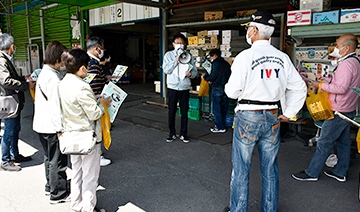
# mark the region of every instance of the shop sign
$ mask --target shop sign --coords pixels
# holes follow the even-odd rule
[[[288,11],[287,14],[287,26],[291,26],[306,25],[310,25],[311,23],[311,10],[299,10],[297,11]]]
[[[356,8],[358,9],[349,9],[341,10],[340,22],[343,23],[356,22],[360,22],[360,8]]]
[[[329,11],[331,12],[314,13],[313,14],[312,19],[312,23],[315,24],[329,23],[338,24],[339,22],[339,11]]]
[[[328,46],[315,46],[311,47],[297,47],[296,50],[296,57],[298,60],[305,61],[322,60],[327,59],[328,53]]]

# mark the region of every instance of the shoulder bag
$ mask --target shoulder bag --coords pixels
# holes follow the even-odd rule
[[[13,95],[1,96],[0,97],[0,119],[15,118],[18,116],[19,104],[19,99],[18,94],[11,94]]]

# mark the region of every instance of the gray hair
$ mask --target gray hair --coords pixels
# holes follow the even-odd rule
[[[12,43],[13,45],[14,43],[14,38],[10,35],[5,33],[1,35],[0,36],[0,50],[9,50]]]
[[[86,43],[87,50],[90,50],[96,47],[101,47],[104,42],[104,40],[98,37],[94,36],[90,38],[89,38]]]
[[[256,26],[258,30],[259,34],[260,39],[261,38],[265,38],[269,39],[272,35],[275,29],[275,27],[270,26],[258,23],[252,22],[251,22],[250,26]]]

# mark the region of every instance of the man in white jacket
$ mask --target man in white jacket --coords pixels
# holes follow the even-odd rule
[[[35,106],[33,122],[33,130],[39,134],[39,138],[44,148],[44,157],[45,173],[47,182],[45,186],[45,194],[50,196],[50,203],[53,204],[70,201],[69,200],[70,189],[67,183],[66,167],[67,165],[68,159],[67,155],[60,154],[59,143],[57,133],[60,133],[62,129],[60,104],[58,90],[58,84],[63,77],[60,73],[65,67],[61,60],[61,55],[67,48],[57,41],[53,41],[48,44],[45,53],[45,63],[41,72],[38,78],[35,93]]]
[[[275,21],[272,15],[265,11],[258,11],[252,17],[252,21],[246,24],[247,33],[246,38],[247,42],[252,46],[237,55],[231,68],[232,72],[228,82],[225,86],[225,92],[229,98],[237,99],[238,103],[235,109],[235,124],[234,128],[232,156],[233,168],[231,179],[231,185],[230,212],[248,211],[249,183],[249,175],[252,153],[256,143],[258,146],[261,168],[262,182],[262,196],[261,211],[272,212],[277,211],[278,194],[279,187],[277,157],[280,143],[279,133],[280,127],[280,122],[286,122],[296,114],[303,106],[306,95],[306,86],[287,55],[270,45],[269,39],[274,31],[275,27]],[[282,102],[282,109],[283,115],[279,113],[280,99]]]

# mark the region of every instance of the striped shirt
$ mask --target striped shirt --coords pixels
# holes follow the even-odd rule
[[[108,81],[103,70],[100,65],[100,64],[96,59],[92,58],[91,59],[89,63],[89,68],[88,73],[95,74],[96,74],[95,78],[89,83],[95,95],[101,94],[102,91],[105,85]]]

